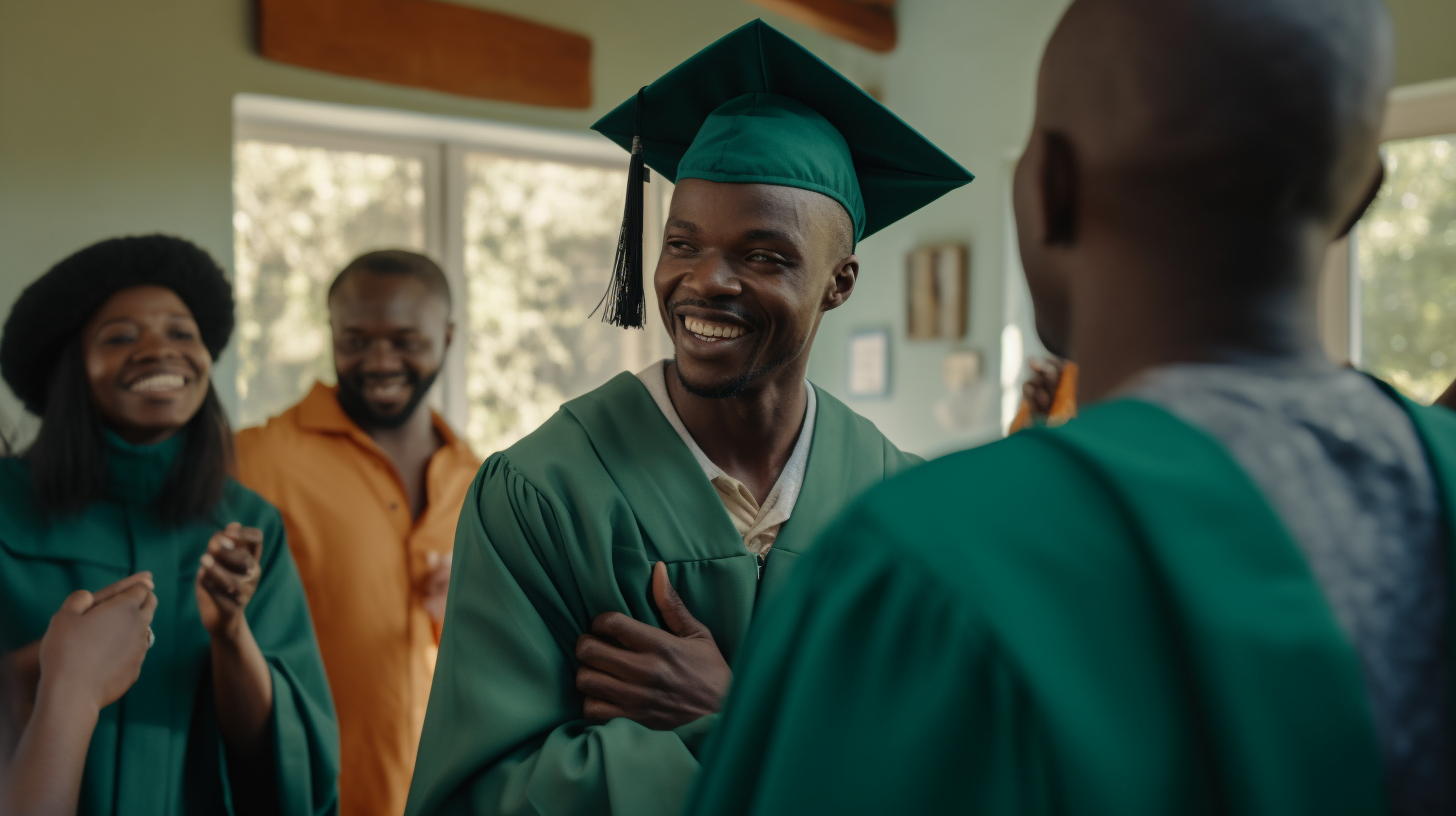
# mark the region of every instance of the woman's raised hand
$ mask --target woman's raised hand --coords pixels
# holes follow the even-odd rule
[[[40,678],[40,695],[64,695],[69,702],[93,706],[98,711],[121,697],[136,681],[151,641],[150,625],[157,603],[150,573],[139,573],[95,594],[84,590],[72,593],[53,616],[39,648]]]
[[[195,589],[203,625],[212,637],[236,638],[240,628],[246,626],[243,611],[256,590],[260,579],[263,536],[261,530],[242,526],[235,521],[211,537],[206,554],[201,557],[195,584]]]

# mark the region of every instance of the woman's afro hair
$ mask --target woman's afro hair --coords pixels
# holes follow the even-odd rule
[[[142,286],[160,286],[171,290],[188,306],[199,328],[202,341],[215,360],[227,345],[234,326],[234,304],[232,288],[219,264],[204,250],[185,239],[155,234],[114,238],[95,243],[62,260],[24,290],[15,303],[0,335],[0,375],[30,412],[43,416],[51,374],[60,355],[95,312],[120,290]]]

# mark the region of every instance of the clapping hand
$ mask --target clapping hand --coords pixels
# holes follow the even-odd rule
[[[13,651],[8,657],[20,690],[19,704],[23,710],[28,710],[34,705],[40,679],[40,656],[42,640],[38,639],[29,644]],[[98,590],[91,594],[93,609],[137,584],[145,584],[149,591],[153,588],[151,572],[139,572]]]
[[[1028,364],[1032,374],[1023,386],[1023,398],[1030,407],[1033,416],[1045,420],[1051,412],[1066,363],[1058,358],[1031,359]]]
[[[39,681],[37,701],[14,751],[0,767],[0,810],[9,813],[76,813],[87,754],[102,709],[120,699],[136,682],[153,639],[150,626],[158,603],[151,574],[142,571],[95,593],[79,590],[68,596],[53,616],[42,639],[26,649],[34,651]]]
[[[195,581],[195,591],[203,626],[213,638],[236,638],[240,627],[245,626],[244,609],[256,591],[261,575],[260,559],[262,554],[263,536],[261,530],[242,526],[235,521],[211,537],[207,551],[201,558]]]
[[[86,706],[96,712],[116,701],[135,683],[152,640],[150,625],[158,602],[150,573],[139,573],[94,594],[84,590],[72,593],[53,616],[39,647],[40,693],[63,695],[68,703]]]

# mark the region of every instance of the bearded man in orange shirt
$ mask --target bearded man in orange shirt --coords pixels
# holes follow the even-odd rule
[[[480,462],[440,416],[422,404],[442,365],[453,334],[449,285],[439,266],[422,254],[387,249],[357,257],[337,277],[328,293],[338,387],[317,383],[302,401],[262,427],[241,431],[235,440],[239,480],[280,509],[309,602],[338,713],[342,752],[340,797],[343,816],[396,816],[404,809],[428,698],[450,573],[450,555],[460,508]]]

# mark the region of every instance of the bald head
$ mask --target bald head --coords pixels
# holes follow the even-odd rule
[[[1259,354],[1305,353],[1316,347],[1314,286],[1326,249],[1362,212],[1380,182],[1378,141],[1392,65],[1392,32],[1382,0],[1074,0],[1047,46],[1040,75],[1035,128],[1017,172],[1015,200],[1022,259],[1035,307],[1038,331],[1049,350],[1079,359],[1089,394],[1149,364],[1180,359],[1213,359],[1239,348]]]
[[[1345,219],[1369,187],[1392,60],[1391,32],[1384,5],[1378,0],[1075,0],[1047,48],[1039,89],[1038,127],[1065,136],[1072,144],[1093,200],[1087,206],[1138,218],[1185,209],[1211,215]]]

